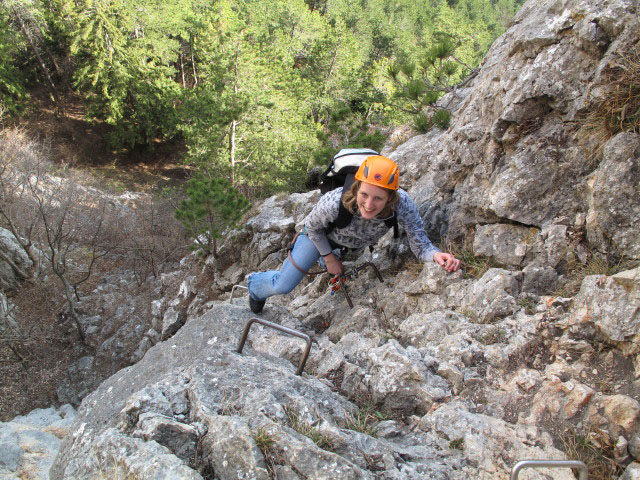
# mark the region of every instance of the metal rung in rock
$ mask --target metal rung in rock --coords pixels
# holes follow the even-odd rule
[[[303,371],[311,349],[311,340],[309,336],[303,333],[293,329],[261,319],[253,317],[249,320],[245,326],[237,351],[238,353],[242,353],[243,348],[248,336],[251,326],[255,323],[259,323],[267,327],[304,339],[306,342],[306,347],[303,353],[297,370],[295,375],[301,375]]]
[[[239,288],[247,290],[249,288],[241,285],[234,285],[232,288],[231,295],[229,301],[229,303],[232,303],[233,298],[236,288]]]
[[[535,468],[574,468],[579,470],[579,480],[588,480],[588,470],[586,465],[582,461],[562,460],[525,460],[519,462],[513,467],[510,479],[513,480],[517,480],[518,477],[521,470],[528,467]]]

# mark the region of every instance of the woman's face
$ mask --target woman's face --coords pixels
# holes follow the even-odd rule
[[[360,215],[366,219],[373,219],[383,210],[386,205],[389,198],[389,192],[382,187],[362,182],[358,190],[357,197],[357,203]]]

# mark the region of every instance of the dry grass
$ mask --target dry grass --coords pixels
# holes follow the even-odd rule
[[[491,268],[499,266],[493,259],[475,255],[473,248],[472,241],[473,235],[471,234],[461,241],[455,241],[445,240],[441,249],[452,254],[461,261],[461,267],[465,278],[470,278],[479,279]]]
[[[449,442],[449,448],[453,450],[464,450],[464,438],[459,438]]]
[[[593,121],[600,121],[609,133],[614,134],[623,131],[628,131],[640,133],[640,42],[627,51],[620,52],[612,64],[604,73],[602,82],[607,88],[609,94],[597,104],[590,117]]]
[[[284,410],[287,417],[287,422],[289,426],[299,433],[309,438],[320,448],[326,450],[332,450],[334,447],[333,441],[329,437],[325,435],[314,425],[306,422],[291,408],[284,407]]]
[[[575,296],[579,291],[585,277],[595,275],[610,276],[634,267],[637,263],[623,257],[616,259],[592,252],[587,262],[583,264],[576,259],[572,260],[565,268],[564,280],[553,295],[567,298]]]
[[[583,462],[587,466],[590,480],[611,480],[620,476],[623,472],[624,468],[613,460],[613,446],[604,441],[600,442],[589,440],[598,432],[592,432],[594,435],[584,435],[573,428],[568,428],[562,438],[564,452],[569,460],[578,460]],[[596,443],[602,443],[598,446]]]
[[[377,430],[378,432],[377,424],[387,416],[375,410],[372,405],[368,404],[361,407],[353,414],[346,413],[346,420],[344,428],[365,434],[373,437],[377,437]]]
[[[98,471],[94,478],[97,480],[139,480],[140,476],[136,473],[130,471],[129,468],[124,461],[118,460],[112,458],[108,461],[100,462],[99,459]]]
[[[282,463],[282,460],[274,448],[276,440],[267,430],[264,426],[253,432],[253,439],[263,455],[269,473],[272,478],[276,478],[276,474],[275,470],[277,465]]]
[[[589,147],[589,157],[594,158],[601,153],[601,148],[607,140],[617,133],[624,131],[640,133],[640,43],[637,43],[628,50],[620,52],[610,63],[607,69],[603,71],[600,81],[591,87],[592,90],[605,91],[594,104],[590,111],[583,116],[579,135]]]

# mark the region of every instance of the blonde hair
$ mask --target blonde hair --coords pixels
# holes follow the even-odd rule
[[[357,205],[357,194],[362,182],[356,179],[351,186],[350,189],[343,193],[342,201],[347,210],[353,214],[357,213],[358,208]],[[385,218],[389,217],[394,213],[399,200],[399,196],[396,190],[384,189],[388,194],[388,198],[387,203],[380,213],[376,216],[379,218]]]

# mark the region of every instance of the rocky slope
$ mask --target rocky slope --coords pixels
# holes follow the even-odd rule
[[[351,310],[341,294],[329,295],[326,274],[310,278],[289,295],[268,301],[263,318],[309,334],[314,342],[303,376],[294,375],[305,342],[256,325],[242,354],[235,353],[242,329],[251,316],[244,297],[230,301],[228,292],[252,270],[276,267],[282,251],[318,197],[318,192],[271,198],[256,208],[241,230],[231,233],[220,257],[200,265],[195,258],[185,259],[183,271],[164,278],[172,293],[145,305],[154,318],[145,320],[145,334],[135,329],[136,319],[119,332],[135,331],[136,345],[125,344],[112,358],[141,361],[116,373],[85,398],[51,470],[51,478],[261,478],[505,479],[514,463],[525,458],[564,459],[578,433],[616,457],[611,476],[640,478],[640,381],[640,271],[633,267],[640,258],[639,134],[621,133],[603,142],[583,129],[584,117],[606,92],[599,83],[617,56],[640,42],[637,3],[632,1],[527,1],[508,32],[496,41],[469,87],[445,97],[455,116],[450,129],[415,137],[388,154],[401,165],[404,180],[434,238],[467,241],[475,256],[490,259],[493,267],[473,277],[470,270],[448,275],[434,264],[417,265],[404,242],[385,237],[373,253],[352,260],[354,265],[372,259],[385,277],[381,284],[371,272],[361,274],[347,286],[355,307]],[[587,275],[578,293],[568,297],[556,293],[597,252],[624,258],[632,266],[614,275]],[[520,478],[551,478],[550,471],[525,470]],[[574,478],[568,470],[556,470],[552,478]],[[92,316],[95,325],[114,320]]]
[[[67,404],[57,409],[53,407],[33,410],[28,415],[15,417],[11,422],[0,423],[0,478],[10,480],[21,478],[44,480],[49,478],[48,472],[58,451],[62,439],[67,435],[75,417],[75,410]]]

